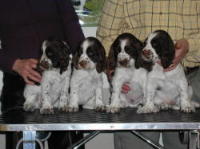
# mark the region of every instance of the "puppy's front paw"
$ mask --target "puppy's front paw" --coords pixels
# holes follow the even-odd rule
[[[41,108],[40,111],[41,114],[54,114],[54,112],[53,108]]]
[[[159,108],[152,103],[148,104],[147,104],[142,107],[139,107],[137,111],[137,113],[141,114],[142,113],[154,113],[159,112]]]
[[[36,109],[34,104],[30,102],[25,102],[23,107],[25,111],[29,111],[32,112]]]
[[[69,106],[67,110],[69,112],[78,112],[79,111],[79,107],[77,106]]]
[[[181,105],[181,111],[188,113],[193,112],[195,112],[195,107],[189,102],[182,102]]]
[[[94,109],[98,112],[102,112],[106,111],[106,106],[98,106]]]
[[[68,101],[68,97],[66,96],[61,96],[60,101],[58,107],[59,110],[62,111],[67,112],[68,110],[68,104],[67,106]]]
[[[46,103],[47,104],[44,104],[40,110],[40,113],[43,114],[54,114],[54,112],[53,108],[50,104]]]
[[[161,104],[160,106],[159,104],[160,109],[165,110],[171,109],[171,106],[167,104]]]
[[[109,108],[108,106],[106,110],[107,112],[108,113],[119,113],[120,111],[120,107],[118,106],[109,106]]]

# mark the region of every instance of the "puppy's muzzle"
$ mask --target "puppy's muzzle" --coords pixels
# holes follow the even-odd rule
[[[48,61],[42,60],[41,62],[37,64],[36,71],[38,71],[41,75],[42,73],[43,72],[48,69],[50,68],[50,63],[49,65]]]
[[[120,65],[125,67],[128,66],[129,60],[127,59],[122,59],[124,60],[120,60],[119,63]]]
[[[153,52],[152,54],[151,50],[147,49],[144,49],[142,52],[142,54],[145,58],[150,59],[152,58]]]
[[[86,68],[88,63],[88,61],[83,60],[81,61],[80,61],[78,65],[79,65],[79,68]]]

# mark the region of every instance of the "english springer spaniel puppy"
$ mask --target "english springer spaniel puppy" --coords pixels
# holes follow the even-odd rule
[[[192,88],[188,84],[182,65],[180,64],[174,69],[170,71],[165,72],[164,69],[169,67],[171,65],[175,55],[175,47],[173,42],[169,34],[165,31],[161,30],[157,30],[150,34],[146,40],[144,46],[142,50],[142,60],[153,64],[149,70],[147,77],[147,81],[146,92],[144,92],[144,98],[145,102],[144,106],[139,108],[137,112],[140,113],[145,113],[158,112],[162,108],[170,108],[180,109],[185,112],[191,112],[195,110],[193,105],[191,102]]]
[[[105,110],[105,106],[109,104],[109,98],[110,94],[109,90],[110,86],[105,73],[106,63],[106,59],[105,50],[103,46],[98,39],[97,39],[93,37],[88,37],[81,43],[80,47],[76,52],[75,56],[73,58],[74,69],[72,73],[72,76],[70,84],[70,93],[69,108],[69,112],[75,112],[79,110],[79,105],[82,105],[84,109],[85,108],[91,109],[95,109],[98,111]]]
[[[107,112],[109,112],[114,113],[119,112],[120,108],[129,107],[135,107],[143,103],[143,89],[146,85],[146,78],[147,73],[146,69],[142,68],[139,68],[140,66],[138,62],[138,58],[141,52],[143,43],[139,40],[133,35],[129,33],[124,33],[120,35],[119,35],[113,43],[109,52],[108,61],[109,70],[114,70],[114,75],[111,82],[112,86],[111,104],[110,105],[107,110]],[[122,85],[127,82],[131,82],[129,83],[133,85],[134,90],[134,94],[132,95],[131,99],[129,99],[122,93],[121,92]]]
[[[42,51],[43,53],[37,70],[41,73],[42,73],[42,80],[40,84],[41,85],[26,85],[24,92],[25,101],[24,106],[25,111],[32,111],[36,109],[40,109],[40,113],[43,114],[49,114],[54,113],[54,112],[53,108],[57,108],[64,111],[66,110],[68,102],[69,86],[71,71],[71,64],[72,58],[70,49],[68,45],[64,42],[60,40],[52,39],[54,40],[48,40],[44,41],[42,47]]]

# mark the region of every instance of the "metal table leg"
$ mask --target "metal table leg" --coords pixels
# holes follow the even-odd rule
[[[181,131],[180,134],[180,138],[182,143],[187,144],[189,149],[200,149],[199,138],[200,140],[199,135],[199,130],[192,130],[188,131]]]
[[[69,149],[78,149],[78,148],[92,139],[102,131],[95,131],[89,134],[85,137],[80,140],[71,146],[67,148]]]
[[[23,143],[23,149],[35,149],[36,147],[35,141],[36,142],[39,144],[40,148],[41,149],[43,149],[43,146],[40,140],[38,139],[36,139],[36,131],[23,131],[23,138],[19,140],[16,146],[16,149],[19,149],[20,144]]]
[[[24,131],[23,134],[23,149],[35,149],[35,145],[36,135],[36,131]]]
[[[200,140],[199,135],[199,131],[197,130],[192,130],[194,131],[190,131],[189,134],[189,149],[200,149],[199,138]]]
[[[159,144],[154,142],[148,138],[143,136],[142,134],[137,131],[131,131],[132,133],[133,134],[138,137],[142,140],[147,143],[153,147],[157,149],[164,149],[164,147]]]

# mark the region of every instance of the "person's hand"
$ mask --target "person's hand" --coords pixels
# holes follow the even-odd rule
[[[32,84],[30,85],[36,84],[33,82],[38,82],[38,84],[41,80],[41,76],[38,72],[33,69],[37,67],[37,65],[38,61],[35,59],[17,59],[14,64],[12,68],[12,69],[20,75],[21,75],[24,80],[27,84]]]
[[[121,91],[122,93],[127,94],[131,89],[129,85],[129,83],[124,83],[121,89]]]
[[[188,53],[189,49],[189,44],[187,40],[185,39],[179,39],[181,40],[177,40],[175,44],[175,57],[173,61],[173,65],[172,63],[167,69],[166,67],[165,71],[170,71],[174,69],[182,60],[186,55]]]

